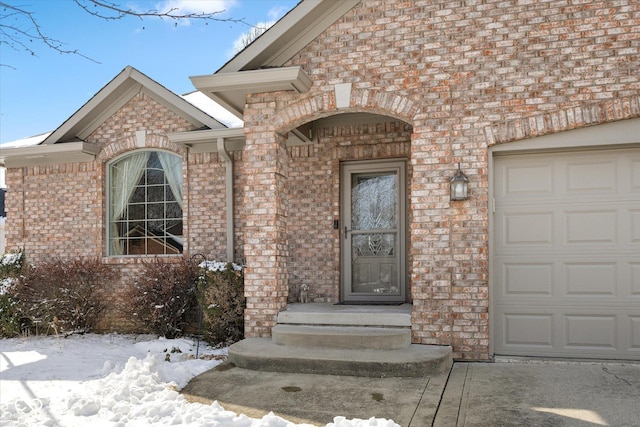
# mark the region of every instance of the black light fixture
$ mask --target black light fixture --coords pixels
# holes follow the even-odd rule
[[[450,201],[457,201],[466,200],[469,198],[468,193],[468,186],[469,180],[467,176],[461,171],[460,167],[460,163],[458,163],[458,170],[455,176],[451,179],[450,184]]]

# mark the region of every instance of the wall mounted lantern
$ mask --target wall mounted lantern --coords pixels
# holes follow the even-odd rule
[[[461,171],[460,167],[460,163],[458,163],[458,170],[455,176],[451,179],[450,184],[450,201],[457,201],[466,200],[469,198],[468,193],[468,186],[469,180],[467,176]]]

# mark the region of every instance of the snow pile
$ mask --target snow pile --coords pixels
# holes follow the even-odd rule
[[[273,414],[257,419],[227,411],[216,402],[211,405],[187,402],[177,391],[186,385],[191,378],[219,364],[227,349],[217,350],[201,345],[198,351],[202,358],[195,360],[196,345],[193,340],[146,337],[142,340],[132,336],[88,334],[84,336],[72,336],[68,338],[35,337],[0,340],[0,426],[154,426],[180,425],[195,426],[281,427],[306,426],[295,424]],[[337,416],[328,427],[398,426],[394,422],[382,419],[352,420]]]

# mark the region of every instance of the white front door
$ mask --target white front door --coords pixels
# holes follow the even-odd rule
[[[346,302],[404,302],[406,298],[405,226],[406,222],[405,183],[405,163],[401,161],[346,162],[342,167],[341,183],[342,193],[342,300]]]

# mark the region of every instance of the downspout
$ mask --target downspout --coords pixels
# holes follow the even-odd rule
[[[233,160],[225,146],[225,139],[222,137],[217,137],[217,146],[218,154],[224,159],[226,168],[225,189],[226,197],[227,239],[227,261],[232,262],[234,258],[234,207],[233,174]]]

